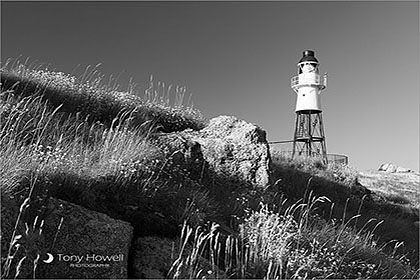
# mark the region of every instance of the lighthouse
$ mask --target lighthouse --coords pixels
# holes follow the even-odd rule
[[[327,77],[325,73],[322,77],[319,73],[319,63],[315,56],[315,52],[311,50],[305,50],[302,57],[297,64],[298,75],[291,78],[291,87],[297,95],[296,108],[295,107],[296,118],[295,129],[293,141],[293,146],[292,157],[297,155],[308,156],[321,157],[326,164],[327,162],[327,154],[325,136],[323,124],[321,102],[321,92],[326,88],[327,82]]]

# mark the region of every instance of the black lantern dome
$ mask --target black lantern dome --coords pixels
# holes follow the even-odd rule
[[[300,60],[298,64],[302,63],[303,62],[312,62],[319,63],[317,59],[315,57],[315,52],[311,50],[306,50],[304,51],[303,52],[303,56]]]

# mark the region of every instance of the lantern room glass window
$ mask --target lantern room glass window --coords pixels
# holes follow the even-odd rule
[[[318,68],[318,64],[314,63],[306,62],[299,64],[299,74],[306,73],[314,73],[318,74],[319,72]]]

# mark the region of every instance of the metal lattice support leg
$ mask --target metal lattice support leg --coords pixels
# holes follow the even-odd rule
[[[318,113],[319,118],[320,136],[322,139],[321,143],[322,155],[323,159],[326,165],[328,163],[327,152],[326,146],[326,142],[324,130],[322,115],[322,113]]]
[[[322,157],[323,161],[327,164],[327,154],[325,141],[325,137],[323,125],[322,114],[321,112],[306,111],[302,112],[297,112],[296,118],[294,138],[293,141],[293,147],[292,158],[296,155],[315,156]]]

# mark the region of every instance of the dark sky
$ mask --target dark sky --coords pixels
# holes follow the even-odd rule
[[[150,75],[168,84],[187,86],[195,105],[205,116],[234,115],[263,127],[271,141],[292,139],[294,126],[296,95],[290,87],[290,78],[296,74],[296,65],[304,49],[314,49],[321,64],[320,70],[329,74],[328,87],[323,94],[322,101],[328,152],[349,155],[351,165],[359,169],[375,169],[383,162],[391,161],[396,164],[418,170],[419,166],[419,5],[418,1],[406,2],[301,2],[65,2],[1,2],[1,61],[20,56],[51,65],[52,69],[70,73],[80,63],[80,69],[101,63],[100,71],[106,75],[121,75],[120,82],[122,89],[126,88],[130,76],[139,84],[139,90],[145,89]]]

